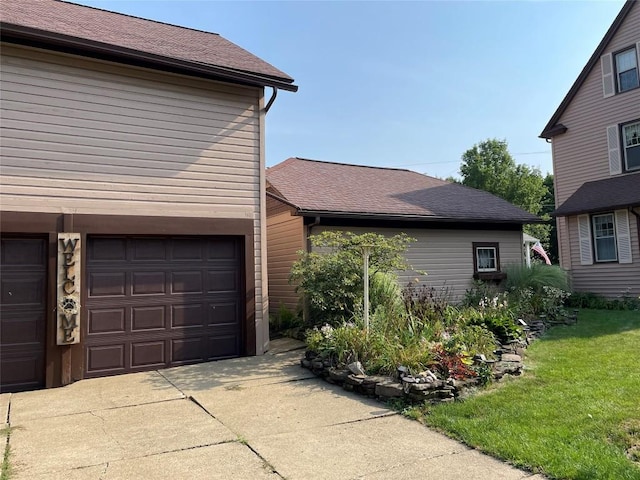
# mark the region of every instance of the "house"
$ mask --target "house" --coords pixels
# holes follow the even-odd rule
[[[541,221],[537,217],[491,194],[403,169],[372,167],[335,163],[297,158],[290,158],[267,170],[267,234],[270,307],[273,314],[283,305],[290,309],[298,308],[298,297],[293,286],[288,283],[289,273],[298,251],[310,251],[308,236],[327,230],[341,230],[355,233],[374,232],[389,235],[404,232],[417,241],[410,245],[407,254],[408,263],[416,270],[399,273],[401,285],[417,278],[434,287],[448,289],[452,296],[460,298],[476,279],[499,281],[505,278],[504,266],[510,264],[523,264],[523,224]],[[428,272],[426,278],[419,274],[424,271]]]
[[[265,115],[278,89],[296,91],[291,77],[219,35],[64,2],[49,0],[4,0],[1,9],[2,60],[1,257],[1,392],[63,385],[78,379],[160,368],[235,356],[261,354],[268,345],[266,263],[264,144]]]
[[[626,294],[636,297],[640,294],[640,72],[640,1],[627,1],[564,99],[539,136],[551,142],[554,170],[556,209],[553,214],[557,219],[560,258],[561,266],[570,271],[574,291],[593,292],[610,298]]]

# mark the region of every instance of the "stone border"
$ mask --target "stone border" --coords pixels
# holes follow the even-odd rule
[[[462,395],[470,388],[478,386],[482,380],[478,377],[471,377],[460,380],[452,378],[442,379],[429,370],[412,376],[405,367],[400,366],[394,376],[384,376],[366,375],[359,362],[354,362],[340,369],[329,360],[322,358],[315,352],[307,350],[301,362],[301,366],[310,370],[316,375],[330,383],[340,385],[343,389],[384,401],[396,399],[403,399],[409,402],[422,402],[427,401],[431,403],[451,402]],[[490,367],[492,378],[499,382],[505,375],[520,376],[523,368],[522,355],[527,346],[547,330],[543,320],[535,320],[528,325],[523,322],[524,338],[501,345],[495,352],[499,360],[486,360],[482,354],[473,358],[476,365],[484,364]]]

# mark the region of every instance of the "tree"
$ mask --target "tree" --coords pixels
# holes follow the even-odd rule
[[[507,141],[495,139],[488,139],[475,145],[463,154],[460,169],[463,185],[483,190],[498,196],[523,209],[535,215],[544,215],[543,206],[548,203],[549,188],[539,169],[522,164],[517,164],[509,152]],[[525,231],[534,237],[539,238],[545,249],[550,250],[549,242],[551,226],[547,224],[532,224],[525,226]],[[551,175],[551,186],[554,179]]]
[[[309,308],[309,324],[316,325],[327,323],[335,325],[344,320],[349,320],[361,311],[363,299],[363,246],[370,248],[370,277],[379,272],[391,274],[399,270],[405,270],[409,267],[404,256],[408,245],[413,239],[404,234],[387,237],[374,233],[368,233],[357,235],[350,232],[327,231],[311,236],[310,241],[315,250],[311,252],[298,251],[299,259],[292,265],[290,282],[297,284],[297,291],[305,295]]]

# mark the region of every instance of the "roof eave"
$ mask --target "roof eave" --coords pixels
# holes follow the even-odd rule
[[[636,1],[634,0],[627,0],[626,2],[599,44],[585,66],[551,118],[539,136],[541,138],[550,139],[548,132],[553,130],[558,121],[581,87],[586,78],[599,59],[602,53],[621,25]]]
[[[302,216],[311,216],[316,217],[362,219],[395,220],[422,222],[464,223],[476,223],[480,222],[500,224],[517,224],[544,223],[544,220],[537,217],[530,219],[498,219],[476,218],[460,218],[437,216],[431,216],[411,214],[395,214],[383,213],[355,212],[333,211],[297,208],[296,214]]]
[[[262,87],[267,86],[293,92],[298,91],[298,86],[292,84],[292,79],[278,78],[218,66],[198,63],[149,53],[119,46],[27,27],[4,22],[0,22],[0,31],[4,42],[23,44],[35,43],[52,50],[72,49],[82,55],[106,59],[127,64],[134,62],[160,70],[168,69],[185,74],[245,85]]]
[[[583,214],[592,213],[597,213],[610,211],[615,210],[627,209],[631,209],[640,207],[640,203],[634,203],[629,203],[608,205],[599,207],[585,208],[580,208],[578,207],[564,211],[562,210],[562,206],[550,213],[550,216],[555,217],[565,217]]]

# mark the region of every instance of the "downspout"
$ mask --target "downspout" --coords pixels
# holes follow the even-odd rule
[[[272,95],[267,104],[264,110],[265,114],[266,115],[274,102],[277,96],[278,89],[275,87],[271,87],[273,91]]]
[[[312,245],[309,237],[312,235],[312,230],[314,226],[318,226],[322,217],[316,216],[313,222],[306,226],[306,247],[307,253],[311,252]],[[303,305],[303,317],[304,321],[308,323],[310,320],[310,309],[308,300],[306,296],[304,296]]]
[[[316,226],[320,225],[321,219],[321,217],[317,216],[316,215],[314,222],[311,223],[307,225],[306,238],[307,236],[307,252],[310,253],[312,245],[311,244],[310,237],[312,234],[312,228]]]

